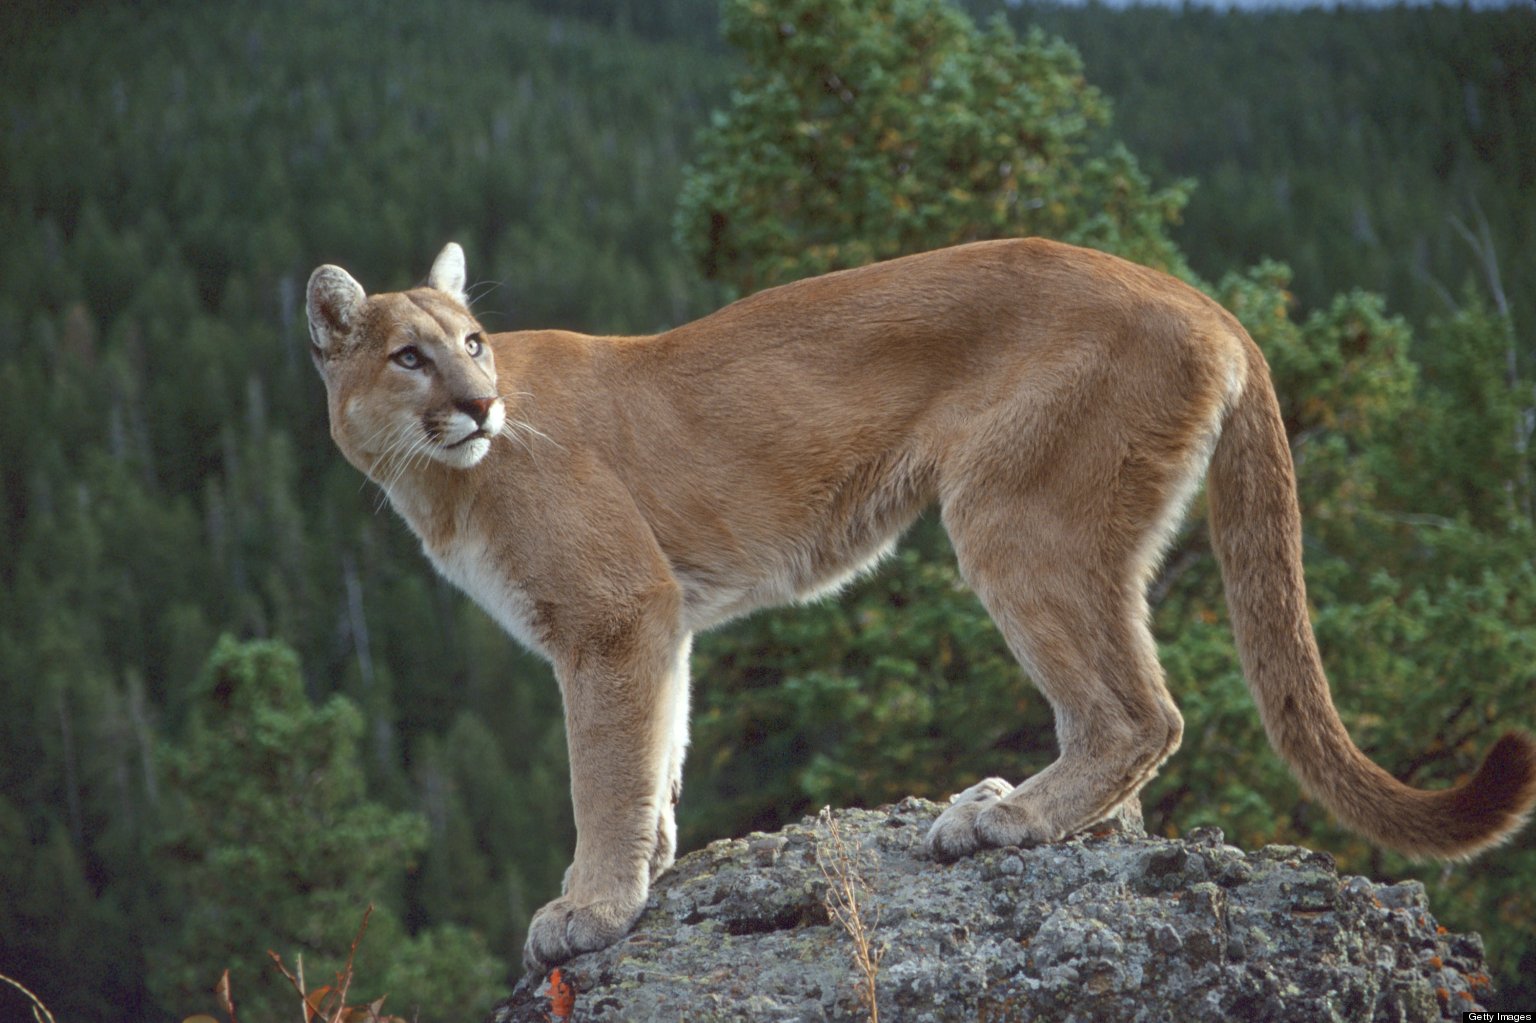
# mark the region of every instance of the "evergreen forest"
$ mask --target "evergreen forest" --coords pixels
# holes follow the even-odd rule
[[[1186,278],[1235,312],[1269,357],[1298,466],[1314,624],[1341,712],[1359,746],[1400,779],[1431,788],[1466,778],[1501,728],[1536,726],[1536,10],[1431,6],[1248,13],[984,0],[287,0],[258,4],[17,0],[0,11],[0,717],[0,968],[71,1023],[123,1023],[219,1013],[221,977],[248,1022],[299,1010],[268,949],[320,979],[338,972],[371,905],[355,964],[354,997],[421,1020],[478,1018],[513,981],[529,915],[557,891],[573,844],[559,698],[551,673],[432,571],[406,527],[329,441],[323,388],[308,358],[303,287],[314,265],[339,263],[373,292],[414,286],[447,239],[465,246],[476,313],[487,327],[651,333],[783,280],[960,241],[1036,233],[1111,250]],[[891,562],[832,601],[750,616],[695,643],[694,736],[680,816],[683,851],[835,805],[877,805],[912,793],[939,799],[990,773],[1019,779],[1054,758],[1050,714],[959,577],[936,522],[924,519]],[[1332,851],[1344,870],[1424,883],[1445,927],[1484,935],[1500,1008],[1536,1003],[1536,833],[1463,864],[1421,864],[1375,850],[1331,823],[1269,750],[1240,674],[1199,500],[1153,585],[1154,629],[1186,726],[1183,748],[1142,795],[1149,829],[1172,835],[1210,824],[1244,847],[1294,842]],[[19,994],[0,987],[0,1017],[21,1018]]]

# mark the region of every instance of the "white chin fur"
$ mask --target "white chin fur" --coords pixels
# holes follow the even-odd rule
[[[441,448],[434,453],[438,460],[454,468],[467,469],[479,463],[489,452],[491,445],[491,439],[487,437],[479,437],[453,447]]]

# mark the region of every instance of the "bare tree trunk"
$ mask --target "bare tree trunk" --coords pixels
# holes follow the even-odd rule
[[[147,801],[151,807],[158,805],[158,781],[154,763],[152,731],[147,710],[142,679],[137,672],[130,672],[127,681],[128,713],[139,755]]]
[[[1518,403],[1522,382],[1519,375],[1517,336],[1511,307],[1502,282],[1497,250],[1487,219],[1474,195],[1472,203],[1477,229],[1474,233],[1459,217],[1452,217],[1450,222],[1469,247],[1480,264],[1497,312],[1505,327],[1506,343],[1506,383]],[[1507,483],[1513,510],[1529,521],[1536,517],[1536,497],[1533,493],[1529,456],[1530,442],[1536,429],[1536,386],[1532,386],[1528,403],[1517,412],[1512,428],[1514,432],[1512,440],[1516,456],[1515,477]]]
[[[65,779],[65,797],[71,832],[77,846],[84,849],[83,816],[78,776],[78,768],[71,717],[62,687],[56,694],[56,705],[61,732]]]
[[[348,624],[358,661],[360,672],[365,689],[371,692],[373,688],[374,676],[369,635],[364,609],[360,580],[354,558],[348,553],[342,553],[342,572],[347,605]]]

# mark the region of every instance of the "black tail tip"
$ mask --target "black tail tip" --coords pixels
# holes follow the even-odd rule
[[[1464,802],[1461,809],[1469,823],[1475,821],[1474,829],[1487,836],[1485,844],[1494,844],[1508,837],[1522,825],[1536,804],[1536,739],[1522,731],[1509,731],[1500,737],[1489,750],[1475,776],[1462,790]]]

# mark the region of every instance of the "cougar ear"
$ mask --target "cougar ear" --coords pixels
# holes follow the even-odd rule
[[[445,293],[460,303],[465,304],[464,290],[466,277],[465,258],[462,248],[456,242],[448,242],[436,258],[428,275],[428,286]]]
[[[317,268],[310,277],[307,289],[307,313],[310,336],[315,349],[322,354],[330,353],[351,331],[366,299],[364,289],[346,270],[333,265],[324,265]]]

